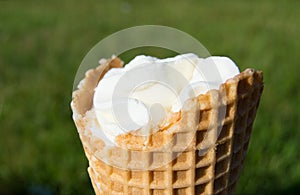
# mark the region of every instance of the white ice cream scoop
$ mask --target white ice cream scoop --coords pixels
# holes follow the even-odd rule
[[[162,59],[158,59],[154,57],[141,55],[136,57],[123,68],[113,69],[109,70],[101,80],[96,88],[93,101],[96,117],[100,125],[100,129],[111,137],[111,141],[117,135],[142,128],[150,124],[158,126],[165,116],[171,113],[180,111],[185,101],[200,94],[203,94],[212,89],[218,89],[220,85],[228,79],[233,77],[239,73],[239,69],[232,60],[226,57],[216,57],[200,58],[194,54],[182,54],[172,58]]]

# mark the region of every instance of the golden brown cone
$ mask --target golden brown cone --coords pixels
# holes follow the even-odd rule
[[[263,79],[262,72],[251,69],[247,69],[222,85],[219,90],[212,90],[205,94],[189,100],[182,110],[179,116],[175,116],[172,127],[160,130],[147,137],[146,147],[145,138],[131,132],[117,137],[116,141],[122,147],[105,148],[105,142],[92,134],[86,126],[88,122],[84,117],[86,112],[91,109],[94,90],[99,81],[110,68],[123,67],[120,58],[112,58],[96,68],[88,71],[78,90],[73,93],[72,107],[74,120],[78,130],[89,164],[88,171],[96,194],[163,194],[167,195],[172,194],[231,194],[236,184],[245,158],[253,125],[263,88]]]

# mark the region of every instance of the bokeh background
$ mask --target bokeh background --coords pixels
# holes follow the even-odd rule
[[[68,0],[23,0],[0,0],[0,176],[0,195],[17,194],[50,195],[63,194],[94,194],[86,170],[88,165],[76,130],[71,117],[70,103],[74,77],[77,69],[84,56],[98,41],[119,30],[136,25],[152,24],[167,25],[189,33],[203,43],[212,55],[229,55],[239,66],[241,70],[249,67],[264,70],[265,87],[250,143],[249,150],[237,190],[237,194],[300,194],[300,188],[300,87],[300,53],[300,0],[259,0],[245,1],[241,0],[227,1],[220,0],[188,1],[154,0],[150,1],[130,0],[113,0],[109,1],[89,0],[84,1]],[[133,53],[143,53],[143,50],[137,50],[132,53],[124,54],[124,59],[129,60]],[[152,50],[153,54],[161,55],[160,50]]]

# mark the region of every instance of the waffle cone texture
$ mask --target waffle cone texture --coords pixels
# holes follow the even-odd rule
[[[173,117],[168,127],[155,132],[148,136],[139,136],[138,132],[123,134],[116,137],[116,141],[120,147],[106,147],[105,141],[93,135],[87,125],[88,121],[85,117],[86,112],[92,108],[93,102],[94,89],[107,71],[111,68],[121,68],[123,64],[119,58],[113,58],[105,61],[99,66],[86,72],[85,78],[81,82],[77,90],[73,92],[73,97],[71,105],[73,112],[73,117],[89,163],[88,172],[96,195],[109,194],[119,195],[123,194],[154,195],[165,195],[178,194],[182,195],[205,194],[232,194],[237,183],[246,155],[253,124],[263,89],[263,77],[262,72],[251,69],[247,69],[238,75],[222,84],[218,90],[211,90],[205,94],[192,98],[185,103],[180,113]]]

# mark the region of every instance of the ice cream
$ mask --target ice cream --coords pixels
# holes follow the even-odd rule
[[[206,93],[209,89],[218,89],[220,85],[228,79],[233,77],[239,73],[239,70],[233,61],[226,57],[218,57],[214,56],[206,58],[200,58],[194,54],[183,54],[172,58],[160,59],[153,57],[140,55],[136,57],[123,68],[113,68],[108,71],[101,80],[95,90],[93,101],[93,107],[88,114],[93,119],[90,128],[95,135],[101,137],[106,136],[113,144],[116,136],[131,131],[143,128],[147,135],[147,129],[156,129],[160,127],[162,122],[167,117],[174,113],[179,112],[182,106],[187,99]]]
[[[140,56],[136,58],[124,67],[120,58],[114,57],[100,61],[98,66],[85,72],[85,76],[78,87],[72,94],[71,106],[73,113],[73,118],[89,163],[88,172],[96,194],[203,194],[233,194],[246,156],[253,124],[263,89],[263,72],[249,68],[238,74],[238,68],[230,59],[223,57],[213,57],[202,59],[192,54],[186,54],[172,58],[161,60],[152,57]],[[150,136],[139,136],[145,132]],[[208,89],[219,89],[206,92]],[[165,121],[170,124],[165,126]]]

